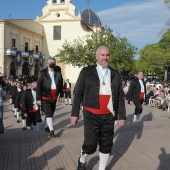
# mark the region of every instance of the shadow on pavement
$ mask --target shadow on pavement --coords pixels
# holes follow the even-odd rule
[[[151,122],[152,118],[152,113],[148,113],[147,115],[144,115],[139,123],[127,124],[118,128],[114,135],[114,138],[116,138],[115,142],[114,142],[112,151],[111,155],[114,155],[112,160],[109,163],[107,167],[108,170],[111,170],[114,166],[119,160],[127,151],[135,138],[140,139],[142,137],[143,127],[143,121],[150,120]],[[133,115],[128,115],[127,118],[131,123],[133,119]]]
[[[1,157],[3,154],[3,159],[0,159],[0,169],[20,169],[24,170],[29,169],[37,169],[35,170],[43,169],[47,169],[62,170],[66,169],[63,167],[55,169],[58,165],[62,166],[61,163],[57,162],[56,157],[57,153],[58,155],[64,147],[63,145],[58,145],[55,140],[46,137],[41,135],[41,136],[36,132],[33,133],[29,132],[31,133],[23,136],[16,135],[9,138],[4,135],[0,138],[0,148],[1,154],[0,152]],[[13,133],[13,131],[18,131],[14,129],[9,133]]]
[[[170,168],[170,154],[166,153],[166,149],[162,147],[161,149],[160,147],[161,152],[162,152],[158,157],[160,161],[160,162],[159,166],[157,170],[169,170]]]

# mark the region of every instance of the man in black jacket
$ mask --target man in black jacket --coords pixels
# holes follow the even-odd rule
[[[39,131],[39,123],[36,122],[40,122],[38,120],[40,112],[39,113],[39,108],[36,102],[36,94],[37,82],[35,81],[32,83],[32,87],[29,89],[25,90],[22,98],[22,109],[23,113],[27,120],[27,128],[30,129],[31,129],[31,128],[33,124],[33,130],[35,131]]]
[[[144,75],[143,72],[138,72],[137,77],[133,78],[130,84],[129,90],[128,92],[128,96],[130,104],[133,104],[134,102],[135,108],[134,117],[133,122],[139,122],[140,120],[140,116],[142,112],[143,108],[142,107],[142,103],[144,106],[146,99],[146,85],[144,81],[143,80]]]
[[[11,81],[9,90],[10,104],[12,104],[13,106],[13,111],[12,109],[13,113],[15,111],[14,107],[14,92],[16,89],[16,82],[12,80]]]
[[[21,122],[20,121],[19,118],[20,120],[19,116],[19,113],[16,108],[18,108],[16,106],[16,102],[17,96],[20,91],[22,91],[21,83],[20,82],[16,82],[16,87],[13,92],[13,101],[15,112],[14,118],[15,116],[17,119],[17,123]]]
[[[50,137],[54,137],[54,130],[52,122],[53,122],[52,118],[54,114],[56,106],[56,102],[59,95],[60,99],[60,103],[61,102],[63,95],[63,81],[62,76],[60,71],[56,71],[56,62],[55,58],[51,57],[50,56],[47,60],[47,68],[40,71],[38,75],[37,86],[37,104],[40,105],[42,104],[42,110],[46,117],[46,121],[50,130]]]
[[[119,124],[120,126],[124,125],[126,117],[124,94],[122,87],[121,77],[118,72],[110,67],[108,67],[108,63],[110,54],[108,47],[104,46],[100,46],[96,52],[96,57],[97,61],[96,65],[91,66],[83,68],[77,80],[72,109],[71,116],[71,121],[72,125],[76,125],[79,117],[80,104],[83,103],[84,127],[84,143],[81,150],[81,155],[78,161],[78,170],[86,170],[86,159],[89,154],[93,154],[96,150],[98,143],[99,145],[99,158],[100,156],[99,170],[105,170],[106,165],[113,145],[113,133],[115,120],[119,119]]]
[[[25,90],[27,90],[28,86],[29,85],[25,84],[23,86],[23,90],[22,90],[19,92],[18,93],[16,97],[15,105],[16,105],[17,112],[20,112],[21,113],[23,128],[23,130],[26,130],[26,119],[22,110],[22,98]]]
[[[71,82],[70,84],[69,79],[66,79],[66,82],[64,83],[64,87],[63,87],[65,95],[65,99],[66,105],[68,105],[68,101],[69,99],[69,104],[72,105],[71,98]]]

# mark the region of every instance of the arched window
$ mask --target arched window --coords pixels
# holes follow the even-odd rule
[[[61,3],[65,3],[65,0],[60,0]]]
[[[57,4],[57,0],[53,0],[54,5],[56,2]]]

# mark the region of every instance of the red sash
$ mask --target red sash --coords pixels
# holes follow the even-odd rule
[[[111,113],[109,109],[107,107],[111,96],[109,95],[99,95],[99,108],[96,109],[96,108],[83,107],[84,109],[94,114],[110,114]]]
[[[70,90],[70,88],[66,88],[66,90],[64,91],[69,92]]]
[[[57,100],[57,90],[55,89],[51,89],[51,97],[48,97],[42,96],[43,101],[44,100]]]
[[[32,106],[31,110],[27,111],[30,113],[36,112],[36,110],[33,106],[35,105],[33,103]]]
[[[142,92],[140,92],[140,99],[143,99],[144,97],[144,93]]]

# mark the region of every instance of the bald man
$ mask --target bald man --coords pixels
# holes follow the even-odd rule
[[[100,46],[96,51],[96,59],[97,61],[95,65],[89,66],[82,69],[79,76],[76,84],[76,88],[74,98],[71,115],[71,121],[72,125],[76,125],[79,117],[79,112],[80,104],[83,103],[84,127],[84,142],[81,150],[81,154],[78,160],[78,170],[86,170],[86,159],[89,154],[93,154],[96,150],[98,143],[99,145],[99,158],[100,156],[99,170],[105,170],[109,156],[111,152],[113,144],[114,126],[115,120],[119,119],[119,124],[120,126],[124,125],[126,119],[126,115],[124,97],[124,93],[122,87],[121,77],[119,74],[119,72],[108,66],[110,54],[108,47],[104,46]]]

